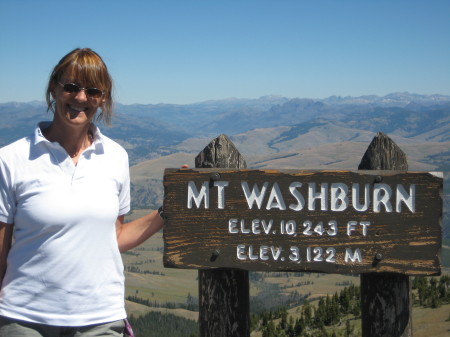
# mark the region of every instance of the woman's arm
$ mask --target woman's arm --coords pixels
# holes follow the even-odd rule
[[[160,216],[156,210],[143,217],[127,223],[124,223],[124,216],[118,216],[116,223],[116,231],[118,244],[120,252],[124,252],[129,250],[138,246],[162,228],[164,224],[164,220]]]
[[[13,225],[0,222],[0,289],[6,271],[7,261],[7,257],[12,243],[13,229]]]

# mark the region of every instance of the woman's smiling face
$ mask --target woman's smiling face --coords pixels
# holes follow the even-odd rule
[[[86,88],[87,83],[81,83],[67,73],[65,71],[58,84],[54,89],[53,94],[56,102],[55,107],[55,119],[59,119],[73,125],[85,125],[90,123],[94,118],[99,107],[101,107],[104,101],[104,96],[98,97],[89,96],[84,89],[77,92],[66,92],[63,87],[64,84],[71,83],[77,84],[81,88]]]
[[[47,108],[55,113],[55,120],[59,120],[62,116],[66,120],[73,123],[82,122],[87,120],[91,121],[96,115],[98,108],[102,108],[97,114],[96,120],[103,119],[106,125],[110,124],[113,111],[112,88],[112,80],[110,76],[106,65],[98,54],[88,48],[81,49],[77,48],[72,51],[63,57],[53,69],[49,78],[46,93]],[[89,88],[86,90],[79,89]]]

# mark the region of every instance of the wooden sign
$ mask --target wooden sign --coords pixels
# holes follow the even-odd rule
[[[347,274],[356,274],[376,272],[392,272],[410,275],[440,275],[440,261],[443,175],[439,172],[369,171],[323,171],[301,170],[295,171],[231,169],[166,169],[164,176],[164,208],[168,219],[164,228],[164,266],[169,267],[202,269],[217,268],[233,268],[257,271],[308,271]]]

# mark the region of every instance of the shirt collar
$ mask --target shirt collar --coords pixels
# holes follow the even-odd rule
[[[104,137],[100,131],[100,129],[94,124],[92,122],[89,128],[89,132],[93,135],[93,144],[90,146],[95,149],[102,150],[103,148],[104,141]],[[33,144],[36,145],[42,142],[49,142],[45,137],[43,134],[42,130],[43,130],[49,127],[52,122],[50,121],[43,121],[38,123],[38,125],[35,130],[34,135],[34,139]]]

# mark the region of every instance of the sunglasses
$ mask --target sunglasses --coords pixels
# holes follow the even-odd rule
[[[77,93],[83,90],[85,91],[86,95],[95,98],[99,98],[103,96],[104,92],[101,90],[97,88],[82,88],[78,85],[74,83],[69,83],[63,84],[59,82],[57,83],[62,86],[63,90],[67,93]]]

